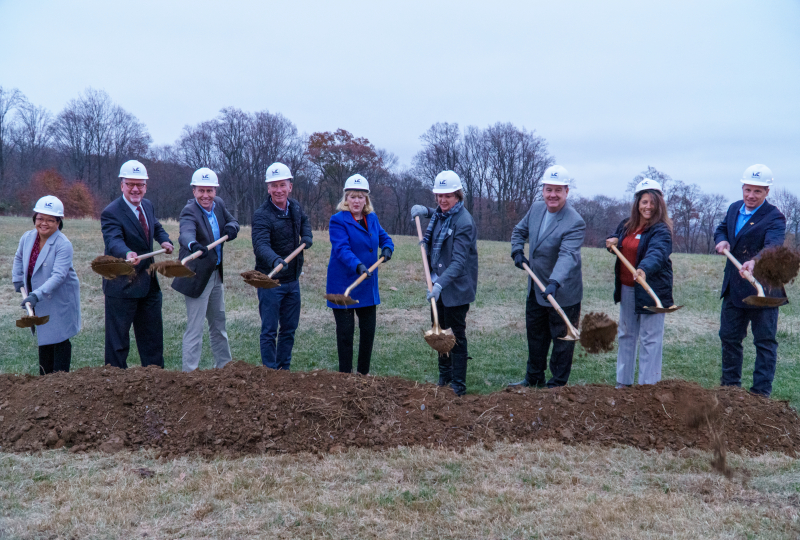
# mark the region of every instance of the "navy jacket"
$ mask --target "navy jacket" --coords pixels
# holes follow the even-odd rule
[[[252,243],[256,261],[255,270],[268,275],[277,265],[278,259],[283,259],[295,250],[303,242],[308,243],[312,241],[312,232],[310,223],[299,202],[294,199],[289,199],[289,215],[278,210],[272,202],[271,195],[254,213],[252,223]],[[278,281],[287,283],[298,279],[301,273],[305,255],[301,253],[273,277]]]
[[[661,301],[665,308],[674,305],[673,294],[673,272],[670,256],[672,252],[672,234],[666,223],[660,222],[642,231],[640,238],[635,261],[630,261],[635,268],[643,270],[646,275],[646,281]],[[635,314],[653,314],[644,306],[655,306],[654,300],[637,281],[634,286],[635,292]],[[614,302],[618,304],[621,300],[621,271],[628,272],[617,256],[615,266],[615,279]],[[615,232],[610,238],[617,238],[620,246],[627,233],[626,225],[630,218],[626,218],[618,226]]]
[[[394,245],[391,238],[381,226],[375,212],[366,215],[368,231],[364,229],[362,225],[355,221],[349,211],[340,211],[331,217],[329,227],[331,250],[327,274],[326,294],[342,294],[360,276],[355,270],[360,263],[369,268],[377,262],[383,248],[389,247],[394,252]],[[351,307],[358,308],[380,304],[378,281],[378,272],[376,269],[371,278],[366,279],[353,290],[350,296],[359,303]],[[335,309],[344,309],[348,306],[340,306],[327,302],[328,307]]]
[[[778,208],[766,201],[748,220],[736,236],[735,231],[739,211],[744,202],[740,200],[731,204],[728,209],[726,216],[715,231],[714,240],[715,244],[726,240],[731,245],[730,252],[742,264],[757,257],[761,250],[770,246],[783,245],[785,237],[786,219]],[[747,309],[765,309],[743,303],[744,298],[757,294],[755,287],[748,281],[740,276],[738,271],[731,261],[727,260],[721,292],[722,299],[729,295],[735,307]],[[771,289],[764,284],[765,295],[771,297],[786,297],[785,289],[781,288]]]
[[[109,204],[101,213],[101,226],[105,247],[105,254],[124,259],[129,251],[140,255],[154,251],[153,247],[155,239],[160,250],[160,243],[170,242],[169,236],[155,217],[152,203],[146,199],[142,199],[141,203],[149,229],[149,242],[145,240],[144,232],[138,219],[120,196]],[[102,288],[106,296],[117,298],[145,298],[153,285],[159,290],[156,273],[151,274],[146,271],[153,264],[154,258],[148,258],[136,265],[134,276],[121,276],[112,280],[103,279]]]

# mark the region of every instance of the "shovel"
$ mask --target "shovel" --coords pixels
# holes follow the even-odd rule
[[[106,279],[114,279],[121,276],[134,274],[135,269],[131,259],[125,260],[110,256],[104,255],[96,258],[91,262],[91,269]],[[161,249],[156,251],[138,256],[139,260],[147,259],[166,252],[166,249]]]
[[[203,255],[202,251],[197,251],[179,261],[175,260],[164,261],[156,263],[149,268],[150,273],[154,270],[169,278],[182,277],[193,277],[196,273],[184,266],[189,262]],[[207,248],[210,251],[227,240],[229,236],[225,235],[208,245]]]
[[[431,298],[432,312],[434,321],[433,328],[424,334],[424,339],[433,349],[442,354],[448,354],[456,344],[456,339],[451,329],[441,329],[439,325],[437,308],[435,299]],[[424,244],[422,244],[423,238],[419,217],[415,215],[415,220],[419,238],[428,291],[431,292],[433,287],[428,262],[427,255]]]
[[[567,335],[563,337],[559,337],[558,339],[569,341],[576,341],[580,339],[580,333],[571,323],[567,316],[551,294],[546,298],[562,318],[566,324],[567,328]],[[527,264],[523,263],[523,267],[533,280],[540,290],[544,293],[545,289],[544,285],[530,268]]]
[[[766,297],[764,293],[762,285],[753,277],[751,273],[745,270],[744,273],[746,278],[757,289],[757,295],[744,298],[743,302],[749,305],[764,307],[777,307],[786,303],[787,299],[785,298]],[[742,265],[727,249],[723,249],[723,252],[726,256],[734,265],[738,270],[742,271]]]
[[[33,327],[45,324],[49,321],[49,315],[41,317],[35,316],[34,310],[29,302],[25,302],[25,306],[28,314],[23,316],[22,318],[16,321],[16,326],[20,328],[31,328],[33,333]],[[28,294],[24,285],[21,289],[22,299],[27,298]]]
[[[664,308],[659,298],[645,280],[641,278],[637,275],[636,270],[618,249],[614,244],[610,247],[616,255],[633,275],[635,280],[640,284],[653,299],[656,303],[656,307],[649,307],[645,306],[644,308],[654,313],[673,313],[684,306],[673,305],[668,308]]]
[[[240,275],[244,278],[245,283],[254,287],[268,289],[274,288],[280,286],[279,280],[274,280],[271,278],[283,268],[283,264],[278,264],[267,276],[262,273],[254,270],[241,273]],[[283,260],[287,263],[294,259],[298,254],[302,252],[306,245],[305,243],[301,243],[299,247]]]
[[[357,304],[359,300],[354,300],[349,296],[353,289],[366,279],[369,273],[370,274],[376,270],[384,260],[384,256],[381,256],[376,263],[369,268],[367,273],[361,274],[356,281],[348,287],[343,295],[339,294],[326,294],[325,299],[336,305],[344,306]]]

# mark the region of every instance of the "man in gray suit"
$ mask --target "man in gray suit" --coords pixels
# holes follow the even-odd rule
[[[221,368],[232,360],[226,328],[223,276],[223,243],[210,250],[205,247],[226,234],[228,242],[235,239],[240,228],[237,220],[228,212],[222,199],[216,196],[216,190],[219,185],[217,175],[209,168],[200,168],[193,174],[191,183],[194,199],[189,200],[180,215],[180,257],[183,258],[194,252],[201,251],[203,255],[186,264],[195,273],[194,277],[173,279],[172,288],[185,295],[187,311],[187,328],[183,337],[182,360],[182,371],[192,371],[198,368],[201,355],[204,319],[208,320],[210,342],[216,368]]]
[[[584,239],[585,221],[567,202],[569,179],[567,171],[562,166],[555,165],[547,169],[542,177],[543,191],[543,200],[534,203],[524,218],[514,228],[511,239],[512,255],[516,266],[522,269],[523,263],[528,264],[538,278],[548,286],[543,294],[528,277],[528,293],[526,305],[526,323],[529,355],[525,380],[511,385],[545,387],[545,371],[548,351],[552,342],[553,348],[550,360],[551,377],[546,387],[566,386],[570,373],[575,342],[556,339],[566,334],[566,324],[545,298],[552,294],[573,325],[578,327],[582,295],[582,278],[580,249]],[[527,240],[530,245],[530,264],[524,255],[524,245]]]

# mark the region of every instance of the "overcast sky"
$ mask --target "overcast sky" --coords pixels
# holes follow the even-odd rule
[[[156,144],[174,143],[184,126],[209,119],[225,106],[282,113],[306,133],[344,128],[396,154],[405,166],[419,148],[419,136],[437,121],[485,127],[501,120],[534,131],[548,140],[551,153],[575,177],[580,194],[622,195],[628,181],[649,165],[710,192],[741,198],[739,178],[748,165],[765,162],[774,171],[776,183],[800,194],[800,4],[797,0],[753,1],[498,1],[306,2],[222,1],[48,1],[0,0],[0,86],[19,89],[34,103],[56,112],[88,87],[106,90],[114,100],[146,124]]]

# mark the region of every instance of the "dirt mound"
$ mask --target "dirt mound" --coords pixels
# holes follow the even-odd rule
[[[583,317],[580,327],[580,343],[588,353],[595,354],[602,352],[608,352],[612,350],[617,333],[618,324],[603,312],[590,312]]]
[[[782,246],[772,246],[761,251],[753,269],[753,276],[761,283],[771,288],[780,288],[794,280],[797,276],[800,269],[800,253],[790,248]]]
[[[552,438],[566,442],[608,445],[626,444],[645,449],[715,448],[714,436],[692,415],[698,403],[716,402],[714,420],[730,451],[758,453],[777,451],[796,456],[800,447],[800,417],[784,402],[774,401],[729,388],[706,390],[693,383],[672,381],[620,390],[601,385],[575,386],[549,390],[523,389],[456,398],[451,390],[397,378],[369,377],[321,371],[292,373],[236,362],[222,369],[182,373],[153,367],[124,370],[102,367],[37,377],[0,375],[0,451],[29,451],[67,446],[74,452],[90,450],[113,452],[126,448],[157,447],[165,457],[190,453],[234,455],[269,452],[339,452],[349,447],[383,448],[418,445],[458,448],[479,442],[491,446],[495,440],[524,441]]]

